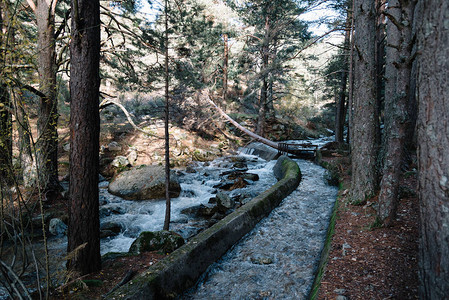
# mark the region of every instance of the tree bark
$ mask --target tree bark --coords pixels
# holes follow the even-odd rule
[[[169,56],[168,47],[169,43],[168,24],[168,0],[165,0],[165,59],[164,64],[165,74],[165,106],[164,110],[165,124],[165,186],[166,206],[164,223],[163,230],[169,230],[171,211],[170,188],[170,160],[169,153],[170,155],[169,136]]]
[[[398,200],[399,182],[406,141],[406,136],[409,131],[408,128],[415,125],[411,123],[408,110],[409,94],[416,92],[410,88],[411,73],[412,33],[412,27],[415,1],[408,1],[390,0],[388,8],[389,21],[387,27],[387,33],[386,66],[385,75],[386,79],[385,86],[385,124],[384,128],[385,136],[385,156],[383,166],[383,176],[381,181],[379,197],[378,218],[385,226],[390,226],[396,215],[396,211]]]
[[[40,98],[40,102],[38,118],[37,122],[38,136],[36,143],[36,158],[39,174],[40,187],[47,191],[57,191],[59,187],[58,178],[58,140],[57,125],[58,121],[57,104],[56,81],[55,27],[54,12],[55,6],[57,1],[38,0],[35,11],[37,23],[38,37],[38,60],[39,90],[46,96]]]
[[[68,263],[68,268],[85,274],[101,269],[99,222],[99,195],[98,185],[99,163],[99,132],[100,128],[99,107],[99,93],[100,79],[99,72],[100,50],[100,17],[99,0],[72,0],[71,4],[72,18],[71,63],[70,80],[71,106],[70,129],[71,138],[70,167],[69,209],[68,250],[70,259]]]
[[[261,50],[262,52],[262,68],[261,72],[262,82],[259,99],[259,110],[258,115],[257,134],[264,137],[265,131],[266,115],[266,111],[268,95],[268,81],[267,81],[269,58],[269,35],[270,27],[269,16],[266,16],[265,25],[265,36],[263,41],[263,45]]]
[[[11,104],[10,96],[8,90],[8,88],[2,77],[0,79],[0,186],[7,185],[11,185],[13,181],[12,166],[12,127]],[[3,1],[0,4],[0,68],[3,68],[6,59],[5,55],[6,43],[5,32],[7,29],[8,21],[7,10]]]
[[[346,55],[345,61],[345,65],[341,71],[340,88],[338,96],[336,113],[335,128],[335,141],[339,143],[344,143],[344,127],[345,123],[347,106],[346,103],[346,95],[348,76],[348,65],[350,44],[352,12],[348,6],[346,21],[345,29],[344,50],[344,55]]]
[[[370,0],[355,0],[355,9],[354,13],[355,27],[354,81],[353,110],[353,138],[351,146],[352,160],[352,178],[351,197],[353,202],[363,202],[369,197],[373,196],[377,187],[377,172],[376,168],[377,154],[376,134],[378,125],[378,121],[376,95],[376,64],[375,60],[376,22],[376,17],[374,1]]]
[[[224,45],[223,62],[223,104],[226,109],[228,94],[228,71],[229,51],[228,40],[228,36],[225,32],[225,34],[223,34]]]
[[[31,147],[31,133],[28,119],[24,108],[25,104],[23,98],[22,92],[19,92],[15,99],[15,107],[16,105],[15,113],[17,125],[19,145],[19,154],[24,187],[31,187],[35,182],[36,177],[35,166],[33,163],[33,157]]]
[[[419,35],[419,47],[420,51],[418,73],[418,143],[419,193],[421,221],[420,258],[420,271],[419,275],[421,280],[420,299],[449,299],[449,157],[446,152],[449,147],[449,128],[447,124],[449,113],[449,22],[449,2],[445,0],[429,0],[423,3],[421,14],[422,18]]]

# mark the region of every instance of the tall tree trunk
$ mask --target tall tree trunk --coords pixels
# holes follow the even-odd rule
[[[419,107],[418,112],[418,147],[419,191],[421,222],[420,257],[420,278],[421,282],[420,293],[420,299],[449,299],[449,156],[447,152],[449,145],[449,128],[447,124],[449,112],[449,91],[448,87],[449,69],[449,2],[445,0],[427,0],[423,5],[421,13],[423,19],[419,35],[419,48],[418,87]]]
[[[31,133],[29,123],[25,109],[25,105],[22,92],[15,95],[15,113],[17,125],[18,135],[18,140],[19,154],[24,187],[29,187],[33,185],[36,178],[35,166],[33,164],[33,159],[31,147]]]
[[[348,115],[348,126],[346,142],[352,146],[352,142],[353,138],[352,134],[353,132],[353,113],[354,81],[354,51],[355,47],[354,40],[354,8],[355,0],[352,0],[351,15],[351,28],[350,41],[351,45],[349,53],[349,59],[348,90],[348,107],[347,111]]]
[[[12,128],[11,107],[11,103],[7,85],[0,80],[0,178],[1,184],[11,185],[13,176],[12,172]]]
[[[58,138],[57,127],[58,119],[56,89],[56,66],[54,16],[54,12],[56,1],[38,0],[35,12],[36,16],[38,33],[38,59],[39,89],[45,96],[40,99],[39,113],[37,122],[38,136],[36,144],[36,159],[39,170],[39,179],[41,188],[47,191],[55,191],[59,188],[58,177]]]
[[[348,7],[345,27],[346,31],[345,32],[344,46],[345,64],[341,72],[340,85],[337,101],[336,117],[335,124],[335,141],[339,143],[344,143],[344,127],[346,116],[346,112],[347,108],[346,103],[346,93],[348,77],[348,65],[350,44],[352,12],[350,11],[350,7]]]
[[[388,8],[389,21],[387,31],[386,69],[385,74],[386,79],[385,88],[385,139],[386,143],[385,147],[386,151],[383,167],[383,174],[378,201],[379,205],[378,210],[378,218],[386,226],[390,226],[395,217],[398,199],[399,182],[401,171],[401,164],[405,147],[405,140],[409,127],[414,125],[410,121],[408,110],[409,94],[416,92],[410,89],[411,72],[412,30],[413,17],[415,1],[410,1],[390,0]]]
[[[385,63],[386,30],[386,19],[384,14],[386,7],[386,0],[376,0],[376,44],[375,48],[376,70],[376,85],[377,115],[379,119],[383,116],[381,114],[384,101],[384,85]],[[380,147],[382,143],[382,138],[381,133],[380,126],[377,126],[376,138],[377,138],[376,142]]]
[[[265,132],[266,114],[266,110],[268,91],[268,75],[269,53],[269,40],[268,42],[269,37],[270,25],[268,16],[266,16],[265,25],[265,35],[261,51],[262,57],[262,71],[261,69],[262,84],[260,92],[259,101],[258,121],[257,128],[257,134],[264,137]]]
[[[11,101],[7,85],[3,79],[5,76],[1,76],[0,80],[0,185],[3,186],[2,184],[11,185],[13,181],[12,166],[12,126],[11,105]],[[8,13],[4,3],[2,0],[0,3],[0,71],[1,75],[5,72],[4,68],[6,57],[5,50],[7,46],[6,32],[8,25]]]
[[[165,188],[166,204],[165,217],[163,229],[165,230],[169,230],[170,219],[171,211],[170,188],[170,160],[169,153],[170,155],[169,136],[169,63],[169,56],[168,47],[169,43],[168,26],[168,0],[165,0],[165,59],[164,63],[165,73],[165,107],[164,111],[165,119]]]
[[[223,63],[223,107],[226,109],[227,100],[228,96],[227,97],[228,91],[228,72],[229,52],[228,40],[228,36],[225,32],[225,34],[223,34],[224,44]]]
[[[72,39],[70,47],[71,53],[71,72],[70,82],[71,104],[70,129],[71,138],[70,167],[70,183],[69,194],[70,202],[69,211],[68,248],[71,258],[68,263],[68,268],[85,274],[101,269],[99,218],[99,195],[98,185],[99,163],[99,132],[100,128],[99,107],[99,93],[100,79],[99,72],[100,50],[100,17],[99,0],[71,0]]]
[[[377,172],[376,168],[377,152],[376,136],[378,124],[376,93],[376,64],[375,60],[376,22],[376,17],[374,1],[370,0],[355,0],[355,9],[354,13],[355,25],[355,45],[354,80],[353,113],[353,138],[351,146],[352,160],[352,182],[351,193],[352,201],[357,202],[363,202],[366,198],[374,195],[377,187]]]

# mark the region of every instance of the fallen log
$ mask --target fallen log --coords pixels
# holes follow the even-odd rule
[[[257,141],[262,143],[279,151],[279,154],[290,154],[298,157],[309,158],[310,156],[315,157],[316,153],[318,149],[318,146],[311,144],[304,143],[302,144],[289,144],[281,142],[274,142],[258,135],[244,127],[237,122],[228,115],[218,106],[214,103],[209,94],[207,94],[206,98],[209,104],[210,104],[218,111],[220,115],[240,130]]]
[[[209,103],[219,112],[219,114],[227,120],[244,133],[258,141],[271,147],[277,149],[279,148],[279,144],[275,142],[269,140],[258,135],[247,129],[234,120],[228,115],[219,107],[213,102],[209,94],[208,93],[206,98]]]

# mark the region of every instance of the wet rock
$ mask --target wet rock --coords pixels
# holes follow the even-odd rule
[[[137,239],[133,242],[128,253],[139,254],[143,252],[161,250],[167,253],[172,252],[184,244],[184,239],[178,234],[173,232],[167,231],[163,231],[151,232],[147,231],[141,233]]]
[[[106,217],[111,215],[111,211],[110,208],[105,207],[101,207],[99,210],[99,217],[102,218]]]
[[[188,173],[195,173],[197,172],[193,167],[189,165],[189,166],[186,167],[185,172]]]
[[[122,230],[122,226],[119,224],[115,222],[106,222],[100,225],[100,230],[109,230],[113,232],[118,234]]]
[[[123,208],[119,206],[115,206],[110,208],[112,214],[121,215],[126,213],[126,210]]]
[[[182,210],[181,213],[195,218],[209,218],[214,215],[214,213],[218,211],[217,207],[215,206],[208,206],[201,204],[199,205],[187,208]]]
[[[235,182],[233,181],[228,180],[226,181],[220,182],[220,183],[213,186],[213,188],[216,188],[224,190],[228,190],[233,186]]]
[[[243,168],[247,168],[247,166],[246,162],[236,162],[235,164],[234,162],[233,168],[237,168],[241,169]]]
[[[50,220],[49,229],[49,231],[52,235],[59,236],[65,235],[67,231],[67,226],[61,219],[57,218],[54,218]]]
[[[252,257],[251,260],[252,263],[255,264],[264,265],[268,265],[273,263],[272,259],[268,257]]]
[[[229,195],[226,194],[222,192],[218,192],[216,196],[217,206],[226,208],[227,209],[233,208],[235,205],[235,201],[230,198]]]
[[[253,181],[258,181],[259,179],[259,175],[257,174],[248,173],[244,173],[243,175],[242,173],[242,177],[245,179]]]
[[[143,166],[131,169],[131,170],[120,173],[109,185],[108,189],[111,194],[116,195],[129,200],[137,200],[160,199],[165,197],[165,171],[163,166],[149,165],[151,166]],[[181,191],[181,187],[179,183],[177,175],[172,171],[170,178],[170,197],[174,198],[178,197]]]
[[[247,171],[248,171],[248,168],[243,168],[241,169],[236,169],[224,171],[221,174],[220,172],[220,176],[224,176],[229,175],[228,178],[231,179],[241,175],[242,174]]]
[[[122,226],[120,224],[113,222],[107,222],[100,225],[100,238],[104,238],[118,235],[121,231],[122,230]]]

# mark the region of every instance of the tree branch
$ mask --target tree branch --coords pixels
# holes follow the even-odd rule
[[[36,4],[32,1],[34,0],[27,0],[27,2],[30,7],[33,11],[34,13],[36,10]]]

